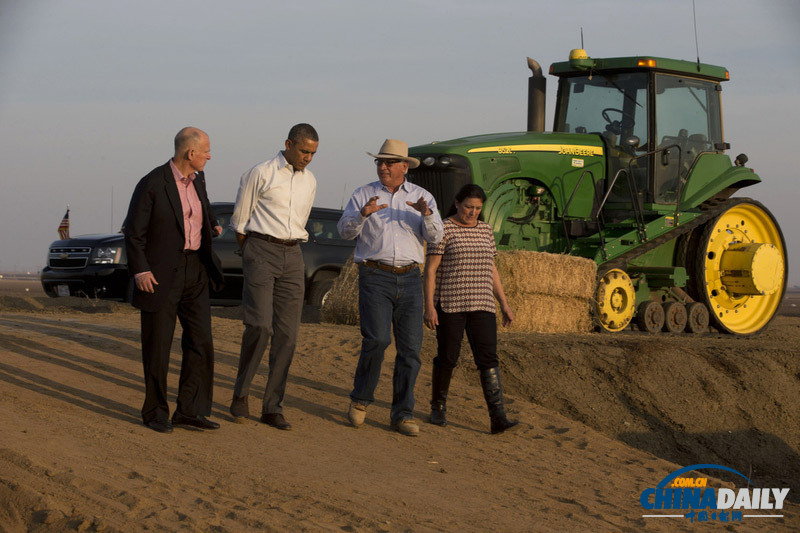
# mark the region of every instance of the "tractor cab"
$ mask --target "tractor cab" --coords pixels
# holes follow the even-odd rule
[[[603,195],[608,194],[608,211],[630,212],[632,208],[647,213],[671,208],[675,209],[692,168],[701,154],[722,152],[726,147],[723,143],[720,92],[720,82],[729,78],[724,68],[669,59],[644,57],[602,59],[589,59],[581,49],[571,52],[570,61],[552,64],[551,73],[559,77],[558,97],[553,131],[564,133],[586,133],[599,135],[604,143],[608,164],[606,179],[598,184]]]

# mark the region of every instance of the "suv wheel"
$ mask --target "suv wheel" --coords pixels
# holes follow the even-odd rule
[[[332,287],[334,280],[332,277],[327,279],[318,280],[313,282],[309,290],[309,296],[308,298],[309,304],[315,307],[321,307]]]

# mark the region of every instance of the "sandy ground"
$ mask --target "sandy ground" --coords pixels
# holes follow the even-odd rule
[[[488,433],[488,418],[475,372],[466,351],[452,383],[446,429],[425,424],[435,337],[426,331],[422,371],[416,388],[421,437],[409,439],[391,431],[388,425],[393,353],[388,353],[376,403],[369,408],[367,424],[358,430],[347,426],[345,411],[360,340],[357,328],[314,323],[313,310],[307,313],[289,383],[285,412],[294,429],[284,433],[257,422],[234,424],[227,411],[235,377],[242,327],[235,308],[215,308],[213,325],[217,352],[214,416],[223,426],[215,432],[178,429],[166,436],[141,426],[139,411],[143,396],[137,313],[124,304],[43,297],[36,282],[2,279],[0,289],[0,531],[476,531],[685,531],[726,527],[720,523],[691,524],[685,518],[644,518],[638,495],[684,464],[724,464],[749,476],[755,487],[791,487],[783,518],[746,518],[725,528],[737,531],[799,531],[800,523],[800,293],[791,293],[767,332],[749,339],[713,334],[697,336],[501,334],[499,347],[510,414],[522,422],[518,430],[494,437]],[[266,379],[265,367],[255,381],[250,404],[258,406]],[[177,386],[180,348],[176,341],[170,380],[171,395]],[[732,480],[711,480],[732,487]]]

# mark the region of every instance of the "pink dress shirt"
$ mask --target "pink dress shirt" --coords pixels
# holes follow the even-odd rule
[[[190,177],[184,177],[170,159],[170,167],[174,176],[181,201],[183,215],[185,239],[184,250],[198,250],[200,246],[202,235],[202,206],[193,183],[197,173],[192,173]],[[134,274],[134,278],[137,279],[151,271]]]
[[[197,173],[193,173],[188,177],[183,176],[174,164],[170,159],[170,167],[175,179],[181,202],[183,214],[185,238],[184,250],[198,250],[201,242],[202,218],[202,206],[193,183]]]

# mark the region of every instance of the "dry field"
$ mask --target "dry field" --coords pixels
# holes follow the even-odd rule
[[[72,298],[60,300],[44,298],[36,280],[2,280],[0,289],[0,531],[475,531],[692,531],[724,524],[692,524],[684,518],[644,518],[638,495],[683,465],[722,464],[748,475],[756,487],[791,487],[783,518],[748,518],[726,526],[731,531],[800,531],[800,294],[792,291],[767,331],[747,339],[710,333],[702,336],[502,333],[499,346],[510,414],[522,422],[519,430],[498,436],[488,434],[488,418],[468,349],[455,376],[448,405],[449,426],[441,428],[422,423],[420,438],[406,438],[391,431],[388,424],[393,354],[388,352],[376,403],[369,408],[367,424],[358,430],[347,426],[345,412],[360,340],[357,328],[316,323],[309,311],[290,376],[285,413],[294,430],[282,433],[257,422],[234,424],[227,411],[234,381],[242,327],[235,308],[215,308],[213,325],[217,352],[214,416],[223,426],[217,432],[179,429],[167,436],[142,427],[138,414],[143,395],[137,313],[125,304]],[[417,386],[417,419],[425,421],[435,337],[426,331],[422,370]],[[264,368],[255,381],[250,405],[258,405],[266,380]],[[177,387],[180,347],[175,342],[169,392]],[[711,481],[731,485],[732,478]]]

